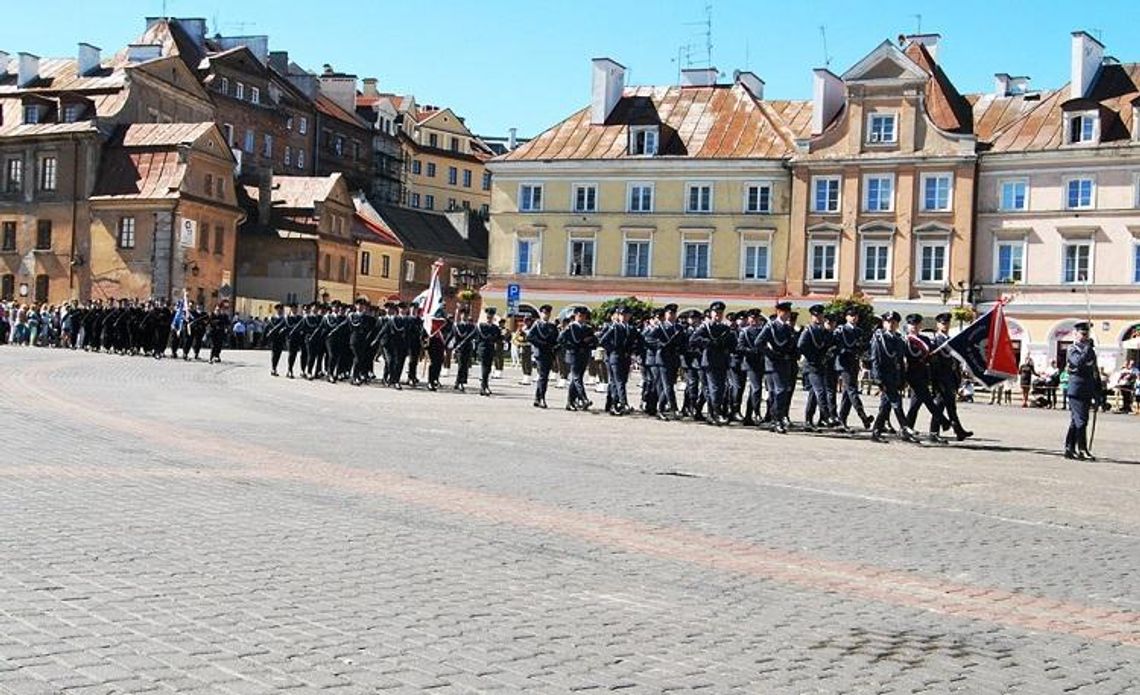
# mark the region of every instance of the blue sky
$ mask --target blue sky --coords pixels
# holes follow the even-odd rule
[[[301,12],[281,0],[167,0],[168,15],[207,18],[211,29],[227,35],[269,34],[271,50],[288,50],[295,61],[315,71],[328,62],[341,71],[380,78],[381,90],[415,94],[419,102],[452,106],[480,134],[503,134],[514,125],[523,136],[536,134],[585,104],[589,97],[589,58],[606,55],[631,68],[626,80],[638,84],[667,84],[676,82],[679,48],[691,44],[694,63],[705,65],[704,0],[438,0],[430,4],[404,0],[320,0],[320,12]],[[825,26],[831,68],[839,74],[885,39],[917,31],[921,11],[921,31],[943,34],[939,60],[962,92],[992,90],[993,73],[1030,74],[1036,87],[1058,86],[1069,78],[1069,32],[1081,28],[1101,38],[1110,54],[1125,62],[1140,61],[1140,15],[1134,0],[1081,3],[1077,13],[1072,3],[963,0],[936,3],[884,0],[866,4],[831,0],[707,0],[712,6],[712,63],[730,78],[733,69],[748,67],[765,79],[769,98],[809,98],[811,69],[825,62],[820,26]],[[43,56],[73,55],[77,42],[88,41],[112,53],[142,32],[146,15],[162,15],[162,0],[38,0],[7,8],[0,26],[0,50],[33,52]]]

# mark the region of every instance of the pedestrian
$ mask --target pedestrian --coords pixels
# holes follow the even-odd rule
[[[1022,408],[1027,408],[1029,405],[1029,398],[1032,388],[1033,380],[1037,375],[1034,364],[1031,357],[1027,356],[1019,369],[1019,384],[1022,395]]]

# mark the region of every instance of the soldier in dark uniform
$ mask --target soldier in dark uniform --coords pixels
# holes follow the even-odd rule
[[[747,381],[748,395],[743,421],[744,426],[753,426],[757,424],[761,414],[760,406],[763,392],[763,381],[765,373],[765,362],[763,352],[759,343],[759,337],[766,322],[761,311],[757,307],[746,311],[746,323],[737,334],[737,350],[743,364]]]
[[[304,365],[304,352],[306,325],[309,315],[310,307],[306,304],[301,315],[297,313],[297,304],[290,304],[288,313],[286,317],[286,324],[284,328],[287,350],[287,378],[291,379],[295,378],[295,367],[298,356],[301,356],[302,370]]]
[[[738,337],[745,324],[747,315],[745,311],[728,315],[729,325],[733,333],[733,344],[730,354],[727,376],[726,415],[730,421],[742,420],[741,406],[747,386],[746,368],[744,358],[738,347]]]
[[[452,329],[449,321],[447,321],[441,305],[432,322],[433,329],[427,338],[428,372],[428,389],[435,392],[441,385],[440,379],[447,347],[447,341]]]
[[[270,317],[263,340],[270,346],[271,360],[271,376],[278,376],[278,367],[281,356],[288,342],[288,323],[286,319],[285,307],[279,303],[274,305],[274,315]]]
[[[590,360],[591,352],[597,343],[597,337],[592,326],[588,323],[589,309],[583,305],[574,308],[574,320],[559,334],[559,346],[564,350],[564,358],[569,370],[568,392],[566,409],[572,411],[587,410],[593,404],[587,397],[584,382],[584,375]]]
[[[1070,408],[1070,425],[1066,435],[1064,455],[1067,459],[1095,460],[1089,449],[1087,428],[1089,424],[1090,410],[1099,399],[1101,394],[1101,385],[1095,349],[1090,338],[1090,324],[1086,322],[1075,323],[1076,340],[1068,349],[1066,357],[1066,368],[1069,373],[1069,379],[1066,392]]]
[[[389,385],[398,390],[402,388],[401,381],[408,354],[407,335],[411,327],[409,321],[409,306],[407,302],[401,301],[396,305],[397,311],[396,315],[392,317],[389,333],[389,339],[391,358],[391,363],[389,371]]]
[[[918,412],[924,406],[932,416],[927,440],[933,443],[945,443],[940,435],[943,420],[940,408],[935,404],[931,390],[931,373],[929,363],[931,344],[928,338],[920,333],[923,317],[917,313],[906,316],[907,329],[906,342],[906,363],[905,380],[911,391],[912,396],[907,413],[907,425],[915,431]]]
[[[361,386],[367,381],[371,368],[372,353],[370,347],[370,341],[376,320],[370,311],[369,303],[366,298],[361,297],[356,300],[355,310],[347,317],[348,343],[352,357],[351,376],[351,384]]]
[[[462,310],[459,315],[459,320],[456,324],[452,335],[453,351],[453,356],[456,362],[456,380],[452,390],[464,391],[469,377],[469,371],[477,335],[477,328],[471,320],[468,310]]]
[[[638,347],[637,352],[641,365],[641,408],[647,415],[654,416],[658,415],[659,401],[658,391],[660,382],[658,348],[653,337],[655,332],[664,318],[664,309],[655,309],[650,316],[639,328],[635,327],[638,333]]]
[[[306,379],[310,380],[323,378],[325,374],[324,369],[325,361],[326,337],[328,328],[325,319],[329,307],[324,304],[318,304],[315,311],[316,325],[306,336],[308,362],[304,370]]]
[[[339,300],[334,300],[329,311],[325,313],[322,320],[321,337],[323,344],[323,358],[325,379],[330,383],[336,383],[340,375],[340,363],[341,357],[340,350],[342,341],[347,351],[347,332],[337,330],[346,319],[343,312],[343,308]]]
[[[405,320],[405,348],[407,364],[407,378],[409,386],[414,387],[419,385],[418,368],[423,350],[424,341],[427,335],[424,325],[421,310],[413,305],[408,316]]]
[[[790,407],[794,385],[796,354],[797,349],[795,332],[791,320],[792,303],[787,300],[776,303],[776,316],[762,329],[758,341],[765,358],[765,367],[767,375],[771,377],[771,411],[770,415],[775,431],[785,434],[790,423]]]
[[[546,397],[550,374],[555,362],[555,357],[558,341],[558,325],[551,320],[553,308],[550,304],[539,307],[539,318],[531,327],[527,333],[527,341],[531,345],[535,362],[537,367],[537,374],[534,407],[547,408]]]
[[[395,353],[393,340],[397,311],[397,304],[389,301],[384,304],[382,314],[378,316],[372,340],[373,352],[382,354],[384,359],[384,366],[382,374],[381,384],[387,386],[392,383],[391,372],[395,362]]]
[[[810,431],[814,428],[813,421],[816,407],[819,409],[820,425],[829,426],[834,422],[834,415],[831,411],[827,392],[826,373],[828,360],[831,354],[833,336],[824,325],[825,307],[819,303],[808,308],[811,318],[810,324],[801,331],[798,341],[798,351],[805,361],[804,373],[809,389],[808,399],[805,405],[805,417],[804,428]]]
[[[481,374],[480,396],[491,396],[492,392],[489,386],[489,382],[494,363],[495,356],[502,338],[502,331],[496,319],[496,308],[488,307],[484,310],[485,320],[479,323],[476,328],[476,337],[480,362]]]
[[[701,351],[700,365],[704,373],[710,423],[719,426],[728,424],[729,420],[726,414],[727,402],[726,382],[730,356],[736,345],[736,337],[732,329],[724,320],[725,302],[716,301],[710,305],[708,318],[696,329],[690,339],[690,345]]]
[[[628,403],[628,393],[627,389],[632,357],[632,349],[635,344],[634,331],[628,323],[631,313],[629,306],[621,305],[614,312],[611,323],[604,329],[598,339],[599,345],[605,350],[608,375],[607,412],[616,417],[633,412]]]
[[[657,390],[658,398],[657,411],[660,419],[679,419],[680,415],[675,392],[678,376],[682,362],[682,351],[687,348],[687,338],[685,328],[678,323],[677,316],[678,305],[670,303],[663,306],[663,315],[660,322],[652,333],[657,363]]]
[[[898,332],[898,327],[902,317],[897,312],[888,312],[882,315],[882,326],[874,335],[871,341],[871,358],[873,377],[879,383],[881,390],[879,411],[873,424],[872,439],[876,441],[884,441],[883,433],[892,410],[900,426],[900,436],[905,441],[914,442],[918,441],[909,427],[902,406],[901,390],[904,384],[906,341]]]
[[[961,380],[957,361],[948,351],[938,349],[950,339],[948,333],[951,320],[951,313],[942,313],[936,316],[937,330],[931,342],[932,351],[930,361],[932,383],[936,405],[939,406],[944,415],[943,424],[952,427],[958,441],[971,437],[973,432],[966,430],[960,422],[956,405],[958,388]]]
[[[210,352],[209,363],[221,363],[220,358],[227,334],[230,329],[230,320],[223,302],[218,302],[208,322],[208,337],[210,341]]]
[[[860,381],[861,361],[864,350],[864,335],[858,325],[859,313],[855,308],[849,308],[845,313],[845,323],[835,330],[835,341],[836,351],[835,364],[843,394],[838,415],[841,428],[848,432],[847,419],[853,407],[865,430],[869,429],[874,421],[866,412],[860,396]]]

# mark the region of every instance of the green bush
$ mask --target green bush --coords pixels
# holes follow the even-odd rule
[[[604,300],[597,308],[593,316],[595,322],[601,323],[609,319],[616,307],[623,304],[631,308],[631,321],[636,322],[647,320],[651,315],[655,307],[651,303],[641,300],[634,296],[622,298],[618,297]]]
[[[877,317],[873,304],[862,293],[856,293],[846,297],[837,297],[826,304],[826,312],[838,314],[845,316],[848,308],[855,307],[859,314],[859,327],[866,336],[870,336],[881,323]]]

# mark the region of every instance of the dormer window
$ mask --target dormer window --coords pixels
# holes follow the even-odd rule
[[[69,104],[64,107],[62,115],[62,119],[64,123],[73,123],[79,120],[80,110],[80,106],[77,104]]]
[[[630,154],[637,156],[652,156],[657,154],[658,150],[658,128],[654,126],[631,128],[630,135]]]
[[[892,113],[876,113],[870,115],[867,134],[867,142],[871,144],[891,144],[897,141],[896,115]]]
[[[26,105],[24,108],[24,124],[38,124],[40,121],[40,106],[36,105]]]
[[[1069,144],[1094,143],[1098,141],[1099,129],[1099,120],[1095,112],[1087,112],[1070,115],[1067,132]]]

